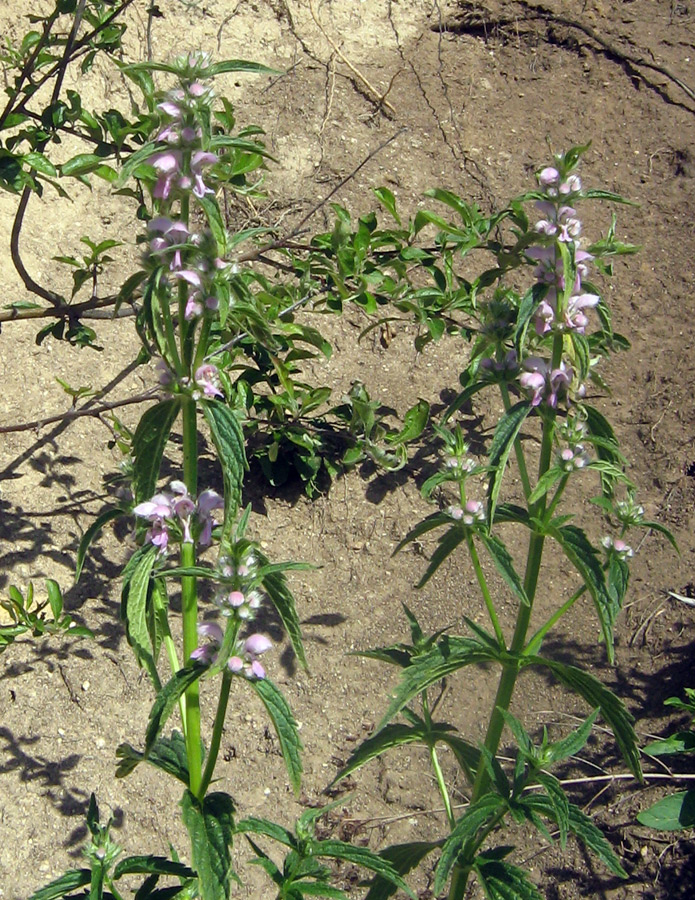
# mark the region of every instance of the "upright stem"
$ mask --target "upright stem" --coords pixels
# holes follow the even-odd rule
[[[520,604],[516,624],[509,650],[511,654],[520,654],[524,648],[529,627],[539,577],[545,538],[545,533],[534,530],[531,534],[528,547],[524,583],[528,604]],[[492,757],[497,754],[504,726],[504,714],[509,708],[520,669],[520,661],[513,659],[503,666],[484,744]],[[539,479],[549,470],[551,460],[555,421],[552,416],[543,417],[543,429],[538,472]],[[449,894],[450,900],[463,897],[473,856],[467,862],[462,861],[454,867]],[[489,790],[490,777],[485,767],[481,764],[478,770],[470,802],[475,803]],[[563,339],[562,334],[556,334],[553,343],[551,369],[558,368],[562,359]],[[530,519],[543,519],[546,509],[546,499],[544,495],[529,509]],[[475,853],[480,844],[477,840],[472,846],[471,854]],[[520,447],[517,458],[524,456]],[[524,463],[523,472],[527,471]]]
[[[188,687],[184,695],[185,705],[185,733],[189,771],[189,786],[192,793],[197,796],[200,788],[202,764],[200,723],[199,688],[197,681]],[[197,434],[196,405],[193,399],[187,396],[182,398],[184,483],[193,497],[197,492]],[[198,621],[198,612],[196,580],[194,576],[183,576],[181,580],[183,625],[183,650],[184,664],[188,664],[192,653],[198,645],[197,625]],[[184,542],[181,547],[181,563],[183,567],[190,567],[195,565],[196,560],[194,543]]]
[[[226,714],[232,679],[232,673],[226,667],[223,671],[218,706],[214,721],[211,741],[204,772],[198,794],[199,798],[203,798],[212,778],[219,753],[223,726]]]

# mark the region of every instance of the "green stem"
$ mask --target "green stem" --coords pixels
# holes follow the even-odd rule
[[[563,475],[558,486],[551,502],[546,512],[547,521],[548,519],[549,521],[563,494],[569,479],[569,474]]]
[[[186,689],[184,696],[185,712],[184,718],[189,774],[189,786],[192,793],[197,796],[200,788],[202,764],[200,723],[199,688],[198,680]],[[189,396],[182,399],[183,429],[183,457],[184,481],[189,492],[193,497],[197,492],[197,433],[196,404]],[[192,651],[198,646],[197,626],[198,620],[197,586],[195,576],[182,576],[181,585],[183,623],[183,650],[184,664],[189,664]],[[195,544],[185,541],[181,547],[181,563],[183,567],[192,567],[196,564]]]
[[[506,647],[506,643],[486,580],[479,559],[471,533],[469,531],[466,536],[467,544],[474,569],[488,612],[500,648]]]
[[[198,798],[202,800],[212,779],[219,752],[223,727],[226,715],[232,679],[231,673],[226,667],[223,672],[217,710],[214,721],[211,741],[204,772],[198,794]]]
[[[519,607],[515,629],[509,649],[512,656],[521,654],[525,645],[532,612],[542,559],[545,536],[543,532],[533,531],[530,536],[524,580],[524,588],[529,602]],[[504,726],[504,714],[509,708],[521,666],[521,660],[513,658],[503,666],[484,744],[491,757],[497,754]],[[538,473],[538,480],[549,470],[551,460],[554,434],[555,418],[549,415],[542,418],[543,427]],[[464,855],[469,864],[455,865],[449,896],[450,900],[463,896],[472,860],[480,844],[476,841],[471,852]],[[478,769],[470,802],[475,803],[489,790],[490,777],[485,767],[481,765]],[[562,358],[563,334],[556,334],[554,338],[551,363],[551,370],[559,367]],[[530,519],[543,520],[546,506],[546,497],[542,496],[529,510]],[[457,894],[452,893],[456,885]]]
[[[177,672],[181,668],[178,657],[175,644],[171,635],[164,636],[164,644],[172,674]],[[185,710],[185,701],[182,696],[179,700],[179,707],[181,718],[183,732],[185,737],[187,729]]]
[[[443,801],[450,829],[454,829],[455,821],[450,797],[436,751],[436,747],[433,743],[429,748],[431,762],[440,793]],[[429,730],[432,728],[432,721],[428,699],[426,690],[421,693],[421,699],[425,721]]]

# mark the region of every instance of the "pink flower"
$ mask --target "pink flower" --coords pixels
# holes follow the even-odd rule
[[[545,167],[538,175],[538,180],[540,185],[545,188],[558,185],[560,176],[558,170],[553,167]]]
[[[222,397],[223,393],[220,388],[220,384],[219,375],[217,367],[212,364],[204,364],[196,370],[194,378],[197,385],[203,390],[203,394],[208,397]]]

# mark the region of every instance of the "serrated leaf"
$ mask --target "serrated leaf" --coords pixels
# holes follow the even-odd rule
[[[236,824],[235,829],[236,833],[252,833],[266,836],[284,845],[293,849],[297,847],[297,842],[293,834],[288,830],[282,826],[274,822],[264,819],[253,817],[247,817]]]
[[[205,69],[203,77],[208,78],[212,78],[220,74],[229,73],[246,73],[272,75],[279,75],[283,74],[281,71],[270,68],[264,65],[250,61],[238,59],[231,59],[214,63]]]
[[[443,847],[441,856],[436,868],[433,889],[435,895],[439,895],[443,890],[452,867],[465,843],[476,836],[481,828],[489,824],[506,804],[499,795],[488,793],[467,808],[452,830]]]
[[[312,855],[343,860],[362,867],[374,872],[378,875],[391,881],[411,898],[415,898],[415,895],[398,873],[393,865],[381,856],[376,854],[364,847],[337,840],[312,841],[311,850]]]
[[[91,884],[91,871],[88,869],[79,869],[67,872],[44,887],[40,889],[31,895],[30,900],[57,900],[62,897],[81,887]]]
[[[330,784],[334,784],[365,764],[388,750],[401,745],[417,742],[427,743],[428,730],[425,725],[414,726],[397,723],[387,725],[361,743],[351,755],[343,769],[336,776]]]
[[[439,537],[437,546],[430,559],[428,567],[417,585],[418,588],[422,588],[442,564],[466,538],[467,532],[465,526],[455,524],[449,530]]]
[[[172,398],[161,402],[150,408],[143,414],[133,436],[132,447],[134,467],[133,478],[133,491],[136,504],[149,500],[154,495],[164,449],[168,440],[170,432],[179,410],[179,399]]]
[[[377,731],[382,728],[415,696],[434,683],[463,667],[496,659],[496,655],[491,649],[475,639],[444,635],[430,651],[412,658],[410,666],[403,670],[400,682],[393,695],[393,699],[379,725]]]
[[[231,796],[221,792],[214,792],[206,795],[201,804],[187,789],[181,801],[182,818],[191,839],[192,861],[197,874],[201,900],[229,900],[231,885],[233,874],[230,850],[234,831],[234,806]]]
[[[609,661],[612,665],[614,661],[613,630],[621,605],[622,597],[612,596],[606,585],[604,571],[598,559],[597,552],[582,529],[572,525],[565,525],[561,527],[549,527],[548,532],[560,545],[568,558],[580,574],[594,602],[606,646]]]
[[[113,508],[102,512],[87,529],[81,538],[76,557],[75,574],[75,584],[79,580],[84,564],[88,548],[96,537],[107,523],[124,515],[123,510],[117,508]]]
[[[577,836],[604,864],[614,874],[622,878],[627,878],[627,874],[623,868],[617,856],[605,836],[585,813],[575,805],[570,802],[569,807],[569,822],[570,832]]]
[[[103,158],[95,154],[87,153],[83,153],[75,156],[60,165],[60,174],[63,176],[72,176],[76,177],[90,173],[96,168],[104,163]]]
[[[489,456],[490,476],[488,490],[488,523],[494,521],[496,506],[508,459],[520,430],[525,420],[533,408],[528,401],[521,401],[506,411],[498,423],[490,448]]]
[[[290,782],[296,793],[300,790],[302,770],[301,755],[302,745],[297,727],[297,723],[285,698],[276,686],[267,678],[249,681],[262,701],[273,723],[280,745]]]
[[[210,428],[212,438],[222,469],[225,487],[224,493],[225,505],[225,530],[230,528],[239,508],[244,475],[247,465],[243,432],[237,417],[230,408],[221,402],[211,400],[201,403],[206,420]]]
[[[443,840],[438,841],[415,841],[392,846],[380,851],[379,855],[390,863],[401,877],[415,869],[428,854],[442,846]],[[364,900],[386,900],[395,893],[398,888],[394,883],[380,876],[376,876],[372,883]]]
[[[479,534],[480,539],[488,551],[498,572],[516,597],[523,605],[528,606],[530,602],[520,577],[515,568],[513,558],[502,541],[494,535]]]
[[[116,772],[116,777],[124,777],[131,773],[138,764],[144,761],[166,772],[179,780],[185,785],[189,785],[189,776],[187,752],[184,736],[179,732],[174,730],[170,738],[159,738],[154,744],[147,755],[137,750],[127,743],[120,744],[116,751],[116,757],[120,760]]]
[[[400,542],[397,546],[392,555],[396,554],[407,544],[419,538],[422,534],[444,525],[451,525],[453,520],[450,515],[442,512],[432,513],[412,529],[408,533]]]
[[[258,561],[261,568],[263,589],[273,604],[282,621],[298,660],[304,669],[308,669],[302,638],[301,627],[293,595],[288,586],[284,574],[284,570],[295,568],[302,569],[307,567],[303,564],[297,564],[289,563],[272,566],[264,555],[257,553]]]
[[[113,876],[116,880],[128,874],[151,874],[170,875],[180,878],[195,877],[195,872],[187,866],[179,862],[172,861],[167,858],[149,854],[129,857],[118,862],[114,869]]]
[[[695,826],[695,791],[691,790],[683,792],[677,792],[662,799],[648,809],[641,812],[636,816],[641,824],[654,829],[672,831],[681,830]]]
[[[481,854],[477,859],[474,865],[475,870],[486,897],[490,900],[544,900],[538,889],[529,879],[524,870],[505,861],[497,859],[487,859]]]
[[[588,739],[599,712],[597,709],[576,729],[564,738],[551,744],[547,752],[546,757],[549,763],[554,763],[562,761],[578,753],[585,745]]]
[[[190,685],[200,678],[206,670],[204,666],[198,665],[193,665],[181,669],[173,675],[169,681],[163,686],[157,695],[150,712],[146,733],[145,758],[149,756],[153,749],[161,731],[177,704],[179,699]]]
[[[528,499],[528,503],[532,505],[545,496],[552,486],[563,477],[567,477],[567,473],[559,466],[551,466],[539,479]]]
[[[156,559],[156,547],[147,544],[145,552],[139,554],[137,563],[125,580],[122,593],[121,614],[126,626],[127,639],[134,651],[139,665],[147,670],[155,685],[158,686],[159,680],[155,664],[152,644],[148,627],[148,605],[150,601],[151,575]]]
[[[564,850],[569,830],[569,800],[559,780],[549,773],[543,772],[537,772],[534,777],[537,782],[545,789],[546,795],[553,809],[553,818],[558,827],[561,846]]]
[[[216,200],[211,197],[198,198],[198,202],[204,211],[212,234],[217,246],[217,256],[224,258],[227,253],[227,233],[219,206]]]
[[[636,736],[633,725],[634,719],[624,706],[623,702],[600,681],[589,673],[576,667],[540,656],[529,656],[523,662],[550,668],[559,680],[571,690],[583,697],[592,708],[599,708],[604,719],[612,730],[627,765],[638,780],[642,778],[640,759]]]

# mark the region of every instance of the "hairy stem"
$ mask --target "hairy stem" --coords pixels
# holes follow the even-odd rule
[[[223,672],[217,709],[213,726],[212,737],[201,784],[197,796],[202,800],[213,776],[219,752],[223,727],[226,715],[232,679],[232,673],[225,667]]]

